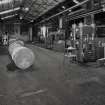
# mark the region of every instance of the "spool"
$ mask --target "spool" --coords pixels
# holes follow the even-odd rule
[[[34,54],[31,49],[28,48],[24,46],[24,42],[19,40],[9,40],[9,46],[8,51],[9,49],[9,54],[10,54],[12,59],[17,67],[23,70],[24,70],[30,67],[34,62],[34,57],[35,59]]]

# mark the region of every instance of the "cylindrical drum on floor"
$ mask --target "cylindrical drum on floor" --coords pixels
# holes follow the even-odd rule
[[[34,57],[35,59],[34,54],[31,49],[30,49],[26,47],[24,47],[24,42],[19,40],[18,41],[16,40],[11,40],[9,45],[9,49],[8,49],[13,61],[14,61],[15,65],[19,68],[24,70],[25,69],[29,68],[34,62]]]

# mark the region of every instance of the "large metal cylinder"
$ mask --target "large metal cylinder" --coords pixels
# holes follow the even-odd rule
[[[28,48],[24,46],[24,42],[19,40],[14,39],[10,39],[9,42],[9,48],[8,49],[12,59],[17,67],[24,70],[25,69],[29,68],[34,62],[34,58],[35,58],[34,54],[31,49]]]

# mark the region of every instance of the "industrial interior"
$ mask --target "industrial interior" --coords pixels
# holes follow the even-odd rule
[[[0,0],[0,105],[105,105],[105,42],[105,0]]]

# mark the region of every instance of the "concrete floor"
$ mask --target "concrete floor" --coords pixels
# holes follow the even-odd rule
[[[27,45],[34,51],[35,55],[35,61],[33,67],[32,66],[29,70],[23,71],[19,70],[16,68],[12,68],[15,70],[8,70],[8,65],[10,62],[7,51],[5,49],[1,48],[0,49],[0,105],[105,105],[105,68],[96,68],[96,66],[92,65],[91,66],[87,65],[82,65],[71,63],[66,59],[64,61],[64,57],[62,53],[55,52],[38,47],[31,45]]]

